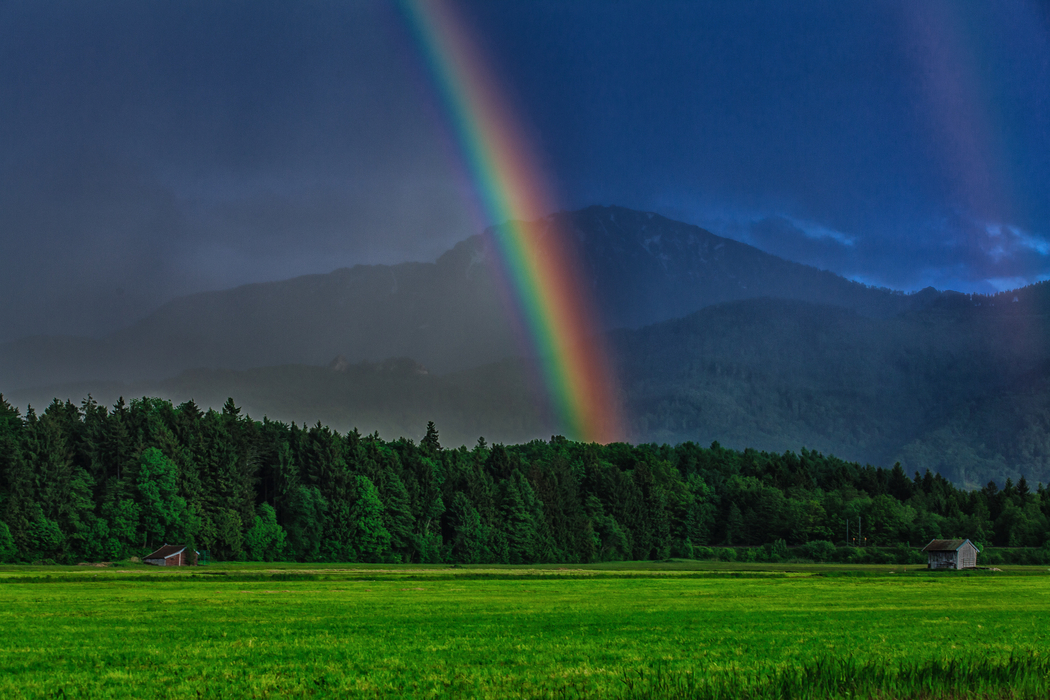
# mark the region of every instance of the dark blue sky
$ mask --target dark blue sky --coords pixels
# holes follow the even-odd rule
[[[910,290],[927,286],[984,292],[1050,277],[1050,11],[1046,2],[809,2],[790,7],[774,2],[485,2],[458,4],[533,139],[564,209],[611,203],[661,213],[872,284]],[[175,295],[365,263],[430,259],[482,226],[440,103],[397,7],[382,2],[0,3],[0,262],[0,341],[32,333],[100,333],[121,326]]]

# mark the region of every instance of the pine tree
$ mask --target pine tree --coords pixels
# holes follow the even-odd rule
[[[401,560],[406,562],[410,561],[414,550],[412,534],[415,519],[411,511],[409,496],[401,479],[395,473],[387,473],[380,492],[383,507],[383,523],[390,536],[390,548]]]
[[[451,552],[453,562],[457,564],[473,564],[482,562],[485,555],[485,535],[478,512],[462,492],[457,492],[454,497],[450,511],[453,533]]]
[[[153,546],[166,543],[171,543],[184,538],[180,536],[179,527],[186,516],[187,503],[178,493],[178,481],[177,466],[158,449],[152,446],[144,452],[136,483],[141,507],[141,520],[145,546]]]
[[[288,533],[288,540],[290,551],[297,560],[304,561],[316,561],[320,553],[328,515],[328,503],[315,486],[298,486],[289,495],[287,502],[286,521],[285,526]]]
[[[17,555],[28,550],[30,514],[35,498],[33,491],[33,476],[31,468],[26,464],[21,446],[23,423],[18,411],[0,395],[0,521],[9,526],[9,532]]]
[[[52,535],[51,522],[61,534],[62,546],[56,549],[52,544],[44,545],[48,558],[63,559],[75,557],[80,552],[82,542],[88,535],[94,515],[93,491],[91,481],[85,470],[76,464],[74,457],[75,434],[70,422],[79,424],[79,414],[72,404],[60,404],[56,400],[42,416],[26,426],[23,445],[25,457],[32,471],[35,499],[40,509],[41,520],[37,522],[37,531],[47,538],[48,543],[58,541]]]
[[[134,446],[128,425],[130,418],[128,409],[121,396],[106,422],[99,451],[103,474],[107,482],[103,487],[104,491],[118,495],[124,491],[123,477],[129,463],[133,458]]]
[[[373,562],[384,561],[390,550],[391,537],[383,523],[383,506],[376,487],[367,477],[357,475],[353,476],[353,504],[351,510],[351,521],[355,526],[351,537],[358,561]]]
[[[8,525],[4,522],[0,520],[0,563],[13,563],[17,557],[17,550]]]
[[[222,410],[222,415],[235,420],[240,417],[241,410],[235,403],[232,397],[229,397],[224,404]]]
[[[744,519],[739,507],[734,501],[730,506],[726,522],[726,535],[725,542],[727,546],[732,546],[736,543],[740,543],[744,529]]]
[[[425,437],[420,443],[421,448],[430,454],[434,454],[442,449],[439,440],[439,434],[433,421],[428,421]]]
[[[506,539],[509,564],[523,564],[532,563],[537,560],[537,536],[535,523],[530,512],[526,507],[519,491],[513,480],[507,479],[499,483],[499,509],[501,529]]]

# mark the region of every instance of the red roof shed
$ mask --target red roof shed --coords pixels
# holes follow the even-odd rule
[[[147,564],[162,566],[175,566],[196,565],[197,561],[197,551],[188,549],[186,545],[170,545],[166,544],[149,555],[143,561]]]

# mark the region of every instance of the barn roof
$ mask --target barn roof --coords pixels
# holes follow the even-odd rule
[[[170,545],[166,544],[146,557],[146,559],[163,559],[176,554],[186,549],[186,545]]]
[[[976,548],[968,539],[934,539],[921,550],[925,552],[934,551],[958,551],[963,545],[968,543]]]

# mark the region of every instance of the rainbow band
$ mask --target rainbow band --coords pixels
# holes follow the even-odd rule
[[[613,374],[602,346],[593,310],[565,234],[551,229],[549,220],[529,223],[524,220],[551,211],[549,196],[512,115],[469,37],[445,0],[404,0],[403,5],[439,88],[486,215],[492,222],[508,222],[496,229],[494,237],[503,272],[510,281],[535,352],[539,356],[544,380],[556,415],[566,435],[580,440],[607,442],[624,438]]]

